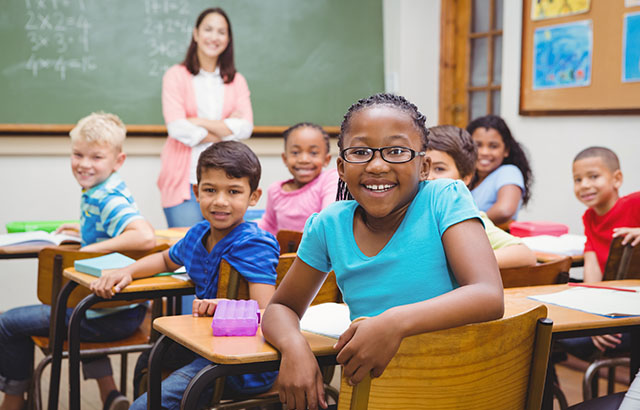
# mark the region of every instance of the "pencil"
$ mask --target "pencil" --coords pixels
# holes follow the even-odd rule
[[[628,288],[620,288],[601,285],[591,284],[580,283],[574,282],[569,282],[568,285],[571,286],[583,287],[592,288],[605,289],[618,291],[633,292],[637,292],[636,290]]]

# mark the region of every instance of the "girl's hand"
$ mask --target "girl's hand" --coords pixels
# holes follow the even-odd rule
[[[133,277],[123,269],[118,270],[115,270],[105,273],[97,280],[90,284],[90,290],[97,295],[105,299],[110,299],[114,294],[119,292],[131,283]]]
[[[306,410],[304,409],[316,410],[319,406],[325,410],[328,406],[325,398],[324,385],[322,375],[315,357],[309,348],[305,341],[298,348],[293,347],[282,353],[282,357],[277,382],[279,397],[280,401],[286,405],[287,409],[292,409]]]
[[[613,349],[621,343],[621,338],[622,336],[619,332],[618,334],[598,335],[591,338],[593,343],[597,349],[603,352],[609,349]]]
[[[235,111],[231,113],[228,118],[238,118],[242,119],[243,117],[243,113],[240,111]]]
[[[80,236],[80,224],[78,223],[67,223],[60,225],[54,232],[54,234],[64,234],[76,236]]]
[[[613,228],[613,238],[620,236],[624,236],[624,239],[622,241],[622,245],[626,245],[630,243],[632,247],[640,243],[640,228],[620,227],[622,228]]]
[[[381,376],[384,370],[397,351],[402,340],[400,332],[396,330],[392,322],[384,319],[383,315],[354,321],[346,331],[342,334],[334,347],[340,351],[337,356],[337,361],[343,365],[344,376],[348,378],[350,384],[355,385],[364,379],[369,372],[373,378]]]
[[[194,317],[198,317],[211,316],[214,314],[217,304],[221,299],[194,299],[192,306],[192,313]]]

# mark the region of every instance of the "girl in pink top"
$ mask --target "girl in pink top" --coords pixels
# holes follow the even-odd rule
[[[169,136],[161,154],[162,165],[158,181],[163,209],[169,226],[190,226],[203,219],[191,187],[196,184],[196,167],[199,154],[208,146],[219,141],[249,138],[253,129],[253,117],[249,91],[245,78],[235,70],[233,51],[233,40],[230,22],[224,11],[219,8],[208,8],[197,17],[190,44],[183,62],[168,69],[163,78],[162,97],[163,113]]]
[[[329,135],[318,125],[306,122],[294,125],[284,132],[285,148],[282,159],[294,178],[274,183],[268,188],[266,209],[259,226],[275,235],[280,230],[290,230],[302,232],[307,218],[312,214],[318,212],[336,200],[338,176],[335,169],[323,171],[331,159],[329,141]]]

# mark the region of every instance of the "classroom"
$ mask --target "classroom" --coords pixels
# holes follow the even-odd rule
[[[626,114],[599,112],[594,114],[524,115],[520,114],[523,18],[529,11],[523,9],[524,1],[473,0],[460,2],[468,9],[488,8],[490,3],[497,3],[495,11],[502,23],[501,43],[493,52],[502,54],[496,61],[500,66],[500,88],[493,106],[499,109],[493,112],[504,118],[513,134],[526,150],[531,164],[534,181],[530,202],[519,214],[518,220],[537,220],[561,222],[568,225],[571,233],[583,234],[581,217],[586,208],[574,196],[571,166],[574,156],[584,148],[595,145],[606,146],[618,154],[624,176],[620,196],[639,190],[640,184],[640,163],[637,159],[640,152],[640,94],[636,94],[636,110]],[[383,88],[374,91],[400,94],[417,105],[427,118],[427,126],[437,126],[443,115],[443,95],[454,91],[443,89],[442,56],[450,45],[441,37],[446,30],[443,9],[452,7],[447,0],[382,0],[374,3],[381,7],[381,37]],[[0,127],[0,186],[4,195],[0,204],[0,228],[12,221],[74,219],[79,205],[78,186],[69,173],[69,136],[63,133],[20,133]],[[156,229],[165,229],[167,225],[160,202],[160,194],[155,182],[160,170],[160,153],[165,141],[163,136],[142,134],[127,138],[124,149],[127,153],[127,160],[120,173],[134,195],[142,213]],[[37,303],[35,274],[38,260],[2,260],[0,274],[0,311],[27,304]],[[259,156],[263,172],[260,184],[263,190],[276,181],[289,174],[281,159],[282,139],[278,134],[267,134],[258,138],[254,137],[244,141]],[[0,64],[0,83],[12,82],[11,69]],[[323,126],[339,126],[342,118],[338,116],[323,122]],[[332,160],[329,167],[334,167],[338,150],[332,137]],[[255,208],[264,208],[266,199],[264,194]],[[244,28],[231,17],[236,33]],[[292,125],[255,122],[255,126]],[[604,0],[591,0],[592,7]],[[296,121],[306,121],[301,115]]]

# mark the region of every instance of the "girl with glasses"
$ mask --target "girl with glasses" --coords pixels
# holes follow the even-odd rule
[[[354,385],[370,373],[375,377],[380,376],[406,336],[502,317],[504,307],[502,286],[496,261],[469,192],[461,181],[443,180],[427,181],[431,161],[425,156],[428,139],[425,118],[415,106],[402,97],[388,94],[379,94],[359,101],[350,108],[344,117],[338,143],[342,153],[336,163],[340,179],[339,198],[354,198],[334,203],[308,219],[296,259],[265,311],[262,327],[265,338],[281,352],[282,358],[278,382],[280,399],[289,409],[326,408],[322,377],[315,358],[299,330],[299,321],[330,270],[334,271],[352,320],[363,316],[369,319],[352,323],[335,345],[338,362],[342,364],[344,373]]]

